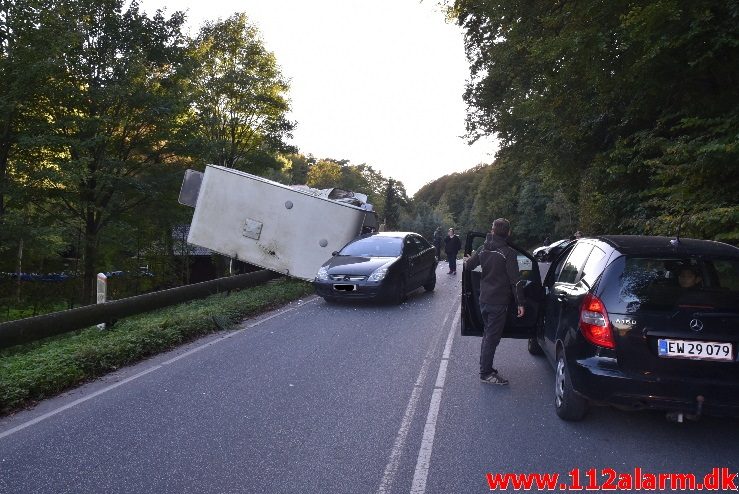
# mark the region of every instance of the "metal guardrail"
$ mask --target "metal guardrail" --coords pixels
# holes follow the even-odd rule
[[[122,299],[8,322],[0,323],[0,349],[33,341],[129,316],[227,291],[256,285],[283,275],[265,270],[203,282]]]

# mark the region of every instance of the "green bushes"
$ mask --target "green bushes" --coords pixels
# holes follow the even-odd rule
[[[282,279],[226,295],[222,294],[119,321],[112,329],[101,331],[94,327],[29,344],[15,347],[0,352],[0,414],[6,414],[28,404],[57,394],[71,387],[168,349],[203,335],[230,328],[244,318],[312,293],[312,287],[306,282]]]

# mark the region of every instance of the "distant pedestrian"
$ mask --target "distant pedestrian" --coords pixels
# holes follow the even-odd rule
[[[484,333],[481,346],[480,365],[480,379],[485,383],[503,385],[508,384],[508,380],[501,376],[493,366],[494,356],[505,326],[509,302],[512,298],[517,307],[517,317],[524,317],[524,296],[517,259],[517,252],[508,245],[508,239],[510,232],[510,224],[507,219],[499,218],[494,221],[491,234],[488,233],[484,246],[465,260],[466,269],[471,270],[479,266],[483,267],[480,285],[479,303],[484,325]]]
[[[461,240],[455,233],[453,228],[448,229],[448,235],[444,239],[445,251],[449,265],[449,270],[448,274],[456,274],[456,263],[457,255],[461,247]]]
[[[433,245],[435,249],[437,259],[441,258],[440,253],[441,255],[441,246],[443,242],[443,235],[441,227],[437,227],[433,235]]]
[[[544,238],[543,243],[544,246],[547,246],[552,243],[550,235],[547,234]]]

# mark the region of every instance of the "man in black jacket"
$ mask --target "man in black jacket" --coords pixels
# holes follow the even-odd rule
[[[455,233],[453,228],[448,229],[448,236],[444,238],[445,252],[446,253],[449,266],[449,270],[448,274],[456,274],[456,260],[458,252],[461,248],[461,240]]]
[[[494,355],[501,338],[505,324],[508,305],[512,297],[517,307],[517,317],[524,317],[523,285],[519,284],[520,278],[516,251],[508,246],[507,239],[510,233],[510,224],[507,219],[500,218],[493,221],[492,234],[488,234],[484,245],[464,262],[469,270],[482,265],[479,302],[484,324],[484,333],[481,346],[480,367],[480,377],[483,382],[503,385],[508,384],[508,380],[498,374],[497,370],[493,368]]]

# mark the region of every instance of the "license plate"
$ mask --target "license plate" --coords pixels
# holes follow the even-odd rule
[[[334,290],[339,291],[346,291],[348,292],[357,290],[357,285],[351,284],[334,284],[333,286]]]
[[[658,354],[660,357],[673,358],[685,358],[703,360],[708,360],[733,361],[732,343],[722,343],[690,340],[658,339]]]

